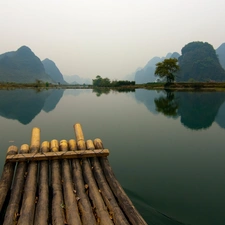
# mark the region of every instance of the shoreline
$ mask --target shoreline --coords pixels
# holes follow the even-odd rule
[[[37,83],[32,84],[28,84],[8,83],[0,83],[0,90],[3,89],[3,90],[8,89],[6,90],[17,89],[24,89],[28,88],[37,89],[97,89],[101,90],[105,89],[125,91],[133,90],[143,88],[143,89],[154,90],[161,90],[182,91],[225,91],[225,82],[218,83],[214,82],[197,82],[195,83],[173,83],[169,84],[161,83],[154,83],[138,84],[130,86],[108,87],[98,87],[91,85],[54,85],[50,84],[47,86],[43,85],[45,84],[39,85],[35,84]]]

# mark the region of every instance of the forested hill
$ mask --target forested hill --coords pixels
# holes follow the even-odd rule
[[[225,72],[223,68],[221,66],[216,54],[216,52],[213,47],[213,46],[206,42],[191,42],[183,47],[181,51],[182,55],[178,58],[180,69],[180,71],[177,78],[177,81],[194,81],[192,80],[205,82],[208,81],[225,81]]]
[[[58,83],[63,84],[67,84],[67,83],[64,79],[62,74],[56,65],[53,61],[47,58],[41,62],[43,63],[46,73],[52,78],[52,79]]]
[[[26,83],[33,83],[39,80],[46,82],[54,83],[54,80],[47,74],[46,73],[43,65],[39,58],[31,51],[31,49],[26,46],[22,46],[16,51],[8,52],[1,55],[0,56],[0,82],[5,82]]]

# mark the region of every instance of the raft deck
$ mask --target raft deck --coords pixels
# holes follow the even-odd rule
[[[108,160],[109,150],[104,148],[101,140],[99,139],[85,141],[81,126],[80,124],[74,124],[74,130],[76,138],[68,141],[64,140],[60,141],[56,140],[40,142],[40,128],[33,128],[31,138],[30,146],[24,143],[20,148],[19,152],[17,146],[10,146],[7,153],[6,160],[0,182],[0,224],[7,225],[15,224],[22,225],[46,225],[50,224],[57,225],[65,224],[76,225],[130,225],[147,225],[130,200],[117,180],[110,165]]]

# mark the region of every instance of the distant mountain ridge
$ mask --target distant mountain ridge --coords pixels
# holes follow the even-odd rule
[[[154,74],[157,62],[162,62],[162,61],[167,58],[177,58],[181,55],[179,53],[175,52],[173,53],[169,53],[164,57],[157,57],[159,56],[154,57],[150,60],[148,62],[145,66],[145,67],[137,71],[136,70],[135,77],[135,82],[138,84],[146,83],[150,82],[154,82],[157,78]]]
[[[191,42],[186,45],[182,48],[182,55],[176,52],[172,53],[174,54],[169,53],[164,57],[154,57],[150,60],[148,62],[143,68],[140,68],[133,73],[125,77],[132,78],[134,77],[136,83],[139,84],[143,83],[154,82],[158,78],[154,76],[156,62],[157,63],[162,61],[166,58],[177,58],[179,62],[180,67],[180,71],[177,75],[177,81],[179,82],[192,80],[195,81],[225,81],[225,43],[221,44],[216,50],[207,42],[203,43],[204,42],[194,41],[196,42]],[[193,47],[194,45],[199,47],[195,48]]]
[[[67,75],[63,75],[64,79],[67,83],[74,84],[81,84],[79,85],[86,84],[92,84],[92,80],[88,78],[81,78],[80,76],[76,75],[69,76]]]
[[[135,80],[135,76],[136,72],[142,69],[142,67],[138,67],[133,73],[127,74],[124,78],[124,80],[133,81]]]
[[[38,80],[45,82],[55,83],[55,81],[46,73],[43,65],[41,61],[31,50],[31,49],[26,46],[22,46],[16,51],[7,52],[3,54],[0,55],[0,81],[3,82],[27,83],[35,83],[37,79]]]
[[[58,83],[63,84],[67,84],[67,83],[64,79],[62,74],[56,65],[53,61],[47,58],[43,60],[42,63],[44,66],[46,72],[52,79]]]

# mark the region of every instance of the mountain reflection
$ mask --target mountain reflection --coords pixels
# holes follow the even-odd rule
[[[181,117],[181,123],[185,126],[192,129],[196,130],[201,129],[205,129],[211,126],[215,119],[221,106],[225,100],[225,93],[223,92],[194,92],[196,93],[188,92],[178,92],[175,94],[179,96],[179,102],[180,106],[178,110],[178,113]],[[217,119],[216,123],[220,122]]]
[[[222,128],[225,128],[225,92],[166,92],[162,91],[158,94],[156,91],[140,90],[136,90],[135,95],[136,100],[145,104],[149,111],[155,114],[160,113],[166,116],[175,118],[180,117],[180,121],[184,126],[194,130],[205,129],[211,126],[214,121]],[[152,100],[154,96],[154,101]]]
[[[63,95],[64,90],[56,90],[54,89],[37,91],[36,89],[18,89],[14,90],[0,90],[0,116],[4,117],[8,119],[18,120],[21,124],[28,124],[40,113],[42,109],[46,112],[49,112],[54,109],[59,101]]]

